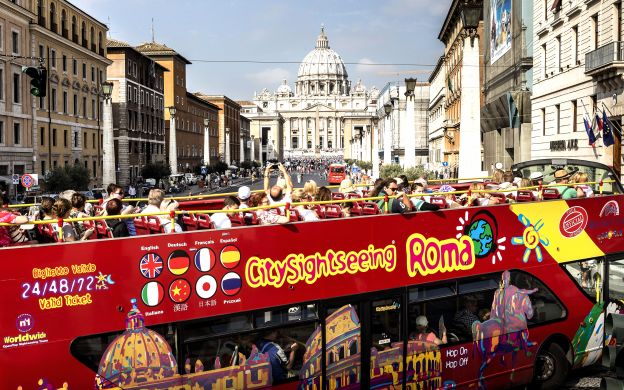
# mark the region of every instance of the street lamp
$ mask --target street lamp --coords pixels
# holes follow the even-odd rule
[[[230,128],[226,128],[225,131],[225,161],[228,166],[229,166],[231,162],[230,157]]]
[[[463,28],[467,30],[469,34],[471,42],[471,46],[474,47],[474,40],[476,36],[476,32],[481,18],[482,10],[482,6],[475,2],[469,3],[467,0],[462,6],[461,17]]]
[[[383,152],[383,160],[384,164],[390,164],[391,162],[392,133],[391,130],[391,120],[390,115],[393,110],[393,105],[391,101],[384,104],[383,106],[385,114],[384,122],[383,145],[384,145]]]
[[[112,100],[111,96],[113,88],[113,82],[102,82],[101,87],[104,96],[103,119],[103,184],[107,185],[112,183],[116,183],[116,170],[115,161],[114,142],[113,123]]]
[[[391,103],[387,102],[389,103],[385,103],[383,107],[384,107],[384,109],[386,116],[389,116],[392,111],[393,107]]]
[[[406,113],[405,136],[403,139],[405,140],[404,151],[404,168],[414,167],[416,163],[415,158],[415,140],[416,134],[414,121],[415,103],[414,98],[415,100],[414,92],[417,80],[414,77],[405,79],[406,90],[405,94],[406,98]]]
[[[169,163],[172,175],[178,173],[177,152],[176,127],[175,117],[177,111],[175,106],[168,107],[170,117],[170,121],[169,144]]]
[[[253,135],[251,135],[251,162],[255,161],[255,136]]]
[[[204,124],[204,165],[209,167],[210,163],[210,154],[209,133],[209,119],[205,117],[203,122]]]

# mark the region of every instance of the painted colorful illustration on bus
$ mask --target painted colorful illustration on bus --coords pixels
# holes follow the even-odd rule
[[[510,271],[503,271],[500,287],[495,291],[490,318],[484,322],[474,321],[473,326],[473,337],[476,351],[480,354],[481,362],[479,370],[479,387],[485,388],[484,378],[486,369],[495,358],[511,352],[511,362],[504,362],[514,368],[516,365],[518,351],[523,351],[528,357],[532,353],[529,349],[536,344],[530,341],[527,325],[527,319],[533,318],[533,309],[530,297],[537,289],[527,290],[518,288],[510,283]],[[513,368],[511,376],[513,381]]]
[[[182,387],[203,390],[218,388],[260,388],[269,386],[272,382],[271,369],[268,354],[259,353],[257,347],[253,345],[248,360],[242,353],[238,353],[237,364],[222,366],[219,356],[215,357],[214,370],[204,371],[204,362],[196,358],[191,371],[191,362],[188,358],[185,363],[185,375],[178,374],[178,366],[170,346],[162,335],[145,327],[145,319],[136,306],[136,300],[132,299],[132,308],[128,313],[126,320],[126,330],[111,343],[103,354],[95,381],[96,388],[100,389],[122,387],[128,390],[144,389],[151,382],[158,382],[157,389],[177,389]]]
[[[321,362],[322,344],[322,339],[321,328],[319,325],[310,336],[306,342],[305,351],[303,359],[303,364],[300,371],[300,379],[301,377],[300,388],[303,390],[321,390],[322,374]]]
[[[504,244],[508,238],[504,237],[498,238],[498,226],[495,218],[488,210],[482,210],[474,214],[470,219],[468,211],[465,212],[464,216],[459,218],[459,224],[457,227],[458,232],[456,236],[459,239],[463,234],[471,238],[474,245],[474,253],[477,258],[484,258],[491,255],[492,264],[503,260],[502,253],[506,248]]]
[[[512,237],[512,245],[524,245],[526,249],[523,256],[523,260],[526,264],[528,262],[532,252],[535,251],[536,258],[538,262],[542,262],[543,258],[542,252],[539,243],[546,248],[550,242],[548,238],[540,236],[539,231],[544,227],[544,223],[541,218],[534,224],[523,214],[519,214],[518,219],[525,227],[522,237]]]
[[[607,315],[611,313],[622,313],[624,310],[620,302],[609,302],[604,311],[604,302],[599,302],[594,305],[577,331],[572,341],[572,348],[574,352],[574,357],[573,368],[589,366],[597,362],[602,357],[602,350],[605,341],[603,329],[605,317],[605,310]]]

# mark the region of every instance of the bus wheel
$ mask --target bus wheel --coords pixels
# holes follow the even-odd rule
[[[558,344],[553,342],[546,347],[542,349],[536,359],[535,365],[534,382],[534,388],[543,390],[558,389],[562,384],[566,378],[569,370],[569,365],[563,350]]]

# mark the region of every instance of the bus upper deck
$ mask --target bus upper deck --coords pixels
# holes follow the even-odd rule
[[[176,234],[153,234],[127,238],[5,248],[0,251],[6,264],[0,279],[2,347],[0,351],[0,387],[34,389],[39,378],[58,387],[67,382],[71,388],[118,387],[126,389],[191,387],[196,388],[366,388],[467,387],[494,388],[526,383],[537,377],[539,386],[553,385],[566,368],[590,364],[598,358],[603,339],[594,335],[603,309],[620,310],[607,299],[624,297],[624,286],[608,275],[624,274],[623,224],[618,212],[624,203],[619,184],[606,175],[594,175],[596,196],[578,199],[507,203],[496,206],[352,218],[327,218],[317,222],[189,231]],[[280,348],[287,359],[280,363]],[[504,364],[489,364],[495,358]],[[554,367],[550,374],[542,367]]]

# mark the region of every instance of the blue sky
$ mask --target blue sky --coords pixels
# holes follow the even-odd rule
[[[299,63],[314,46],[322,23],[332,48],[347,62],[347,70],[353,86],[359,78],[367,88],[374,86],[380,89],[389,81],[413,77],[424,80],[443,52],[443,46],[437,37],[451,1],[447,0],[236,0],[215,1],[211,0],[73,0],[75,5],[109,26],[111,37],[135,45],[151,40],[151,19],[154,18],[155,40],[176,50],[193,63],[187,67],[187,89],[192,92],[201,91],[210,94],[224,94],[236,100],[251,100],[255,91],[259,92],[264,88],[274,91],[285,77],[292,88],[296,79]],[[250,60],[279,62],[271,64],[210,63],[199,60]],[[421,64],[400,66],[369,66],[362,64]]]

